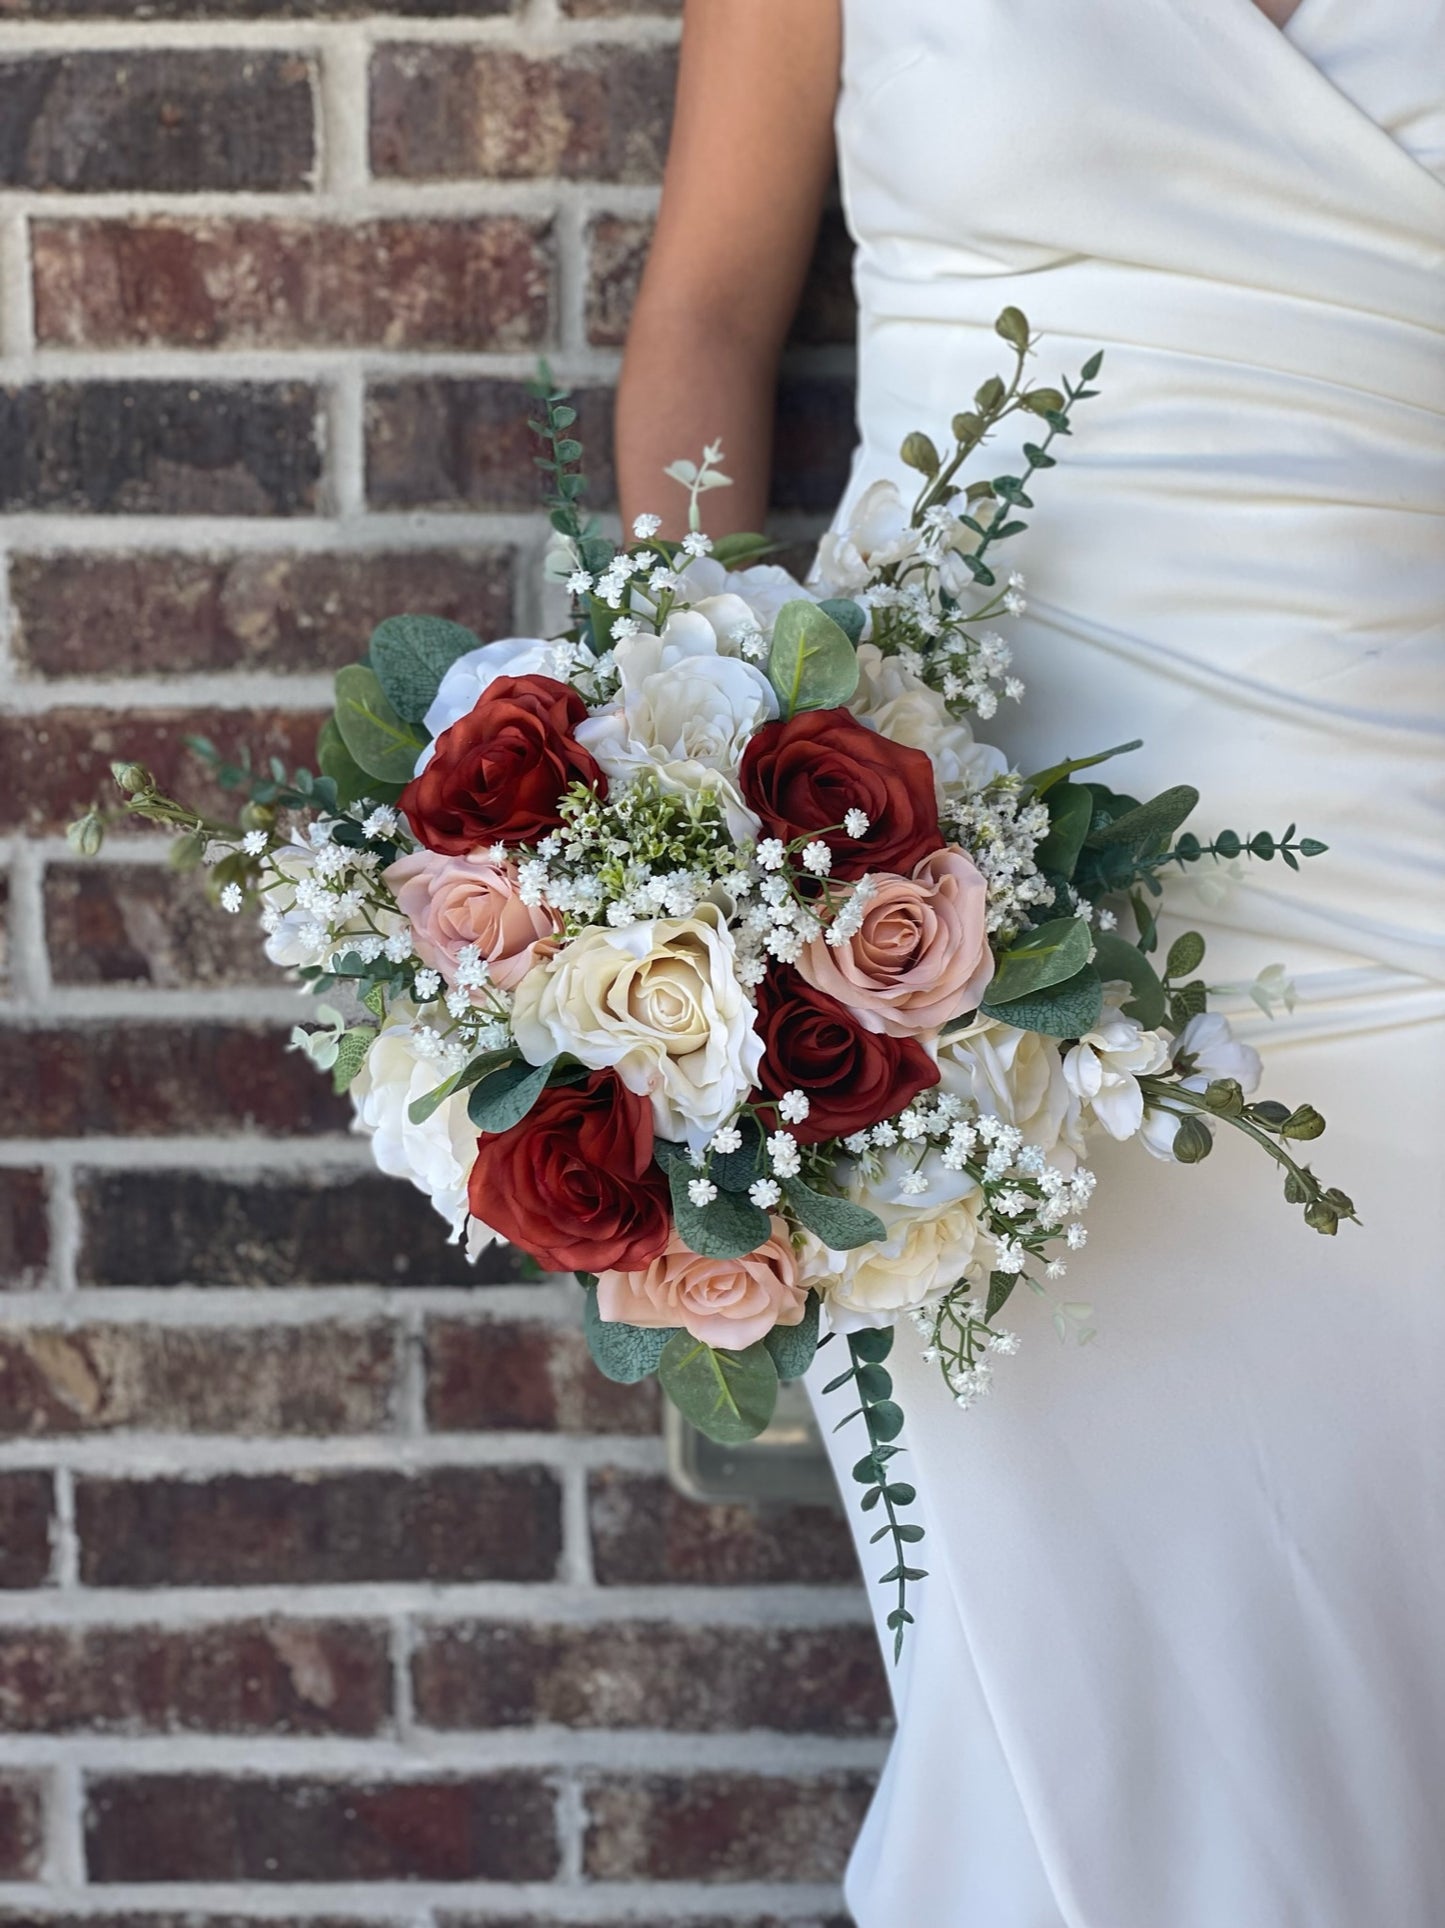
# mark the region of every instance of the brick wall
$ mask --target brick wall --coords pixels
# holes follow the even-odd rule
[[[69,860],[61,832],[122,749],[176,775],[182,731],[305,755],[329,679],[381,614],[421,605],[493,633],[536,625],[540,526],[518,389],[541,351],[578,390],[604,496],[609,396],[664,152],[676,28],[667,0],[399,0],[384,19],[339,0],[0,0],[0,1201],[0,1920],[103,1923],[649,1923],[837,1925],[836,1879],[878,1758],[885,1699],[842,1522],[830,1509],[700,1508],[666,1485],[652,1391],[608,1388],[580,1354],[571,1285],[525,1282],[497,1256],[468,1274],[409,1188],[373,1181],[327,1086],[281,1046],[293,1010],[247,934],[207,912],[150,835],[119,835],[93,866]],[[775,493],[783,526],[806,534],[835,497],[850,442],[846,248],[831,221],[787,366]]]

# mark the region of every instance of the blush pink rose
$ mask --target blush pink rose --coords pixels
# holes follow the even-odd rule
[[[865,1028],[899,1037],[933,1033],[954,1017],[976,1008],[995,971],[987,934],[987,883],[965,851],[948,845],[921,858],[909,876],[889,875],[875,878],[876,889],[855,935],[835,948],[820,936],[803,949],[796,967],[810,985],[845,1005]]]
[[[603,1270],[597,1277],[598,1310],[603,1320],[647,1327],[683,1327],[695,1338],[719,1349],[741,1350],[764,1337],[774,1326],[800,1324],[806,1308],[807,1287],[801,1280],[785,1221],[774,1216],[770,1239],[749,1255],[726,1259],[705,1258],[690,1251],[674,1231],[665,1250],[642,1271]]]
[[[512,991],[560,932],[563,920],[550,907],[524,905],[516,890],[517,872],[510,862],[496,863],[478,852],[454,857],[423,849],[400,859],[387,868],[384,878],[411,924],[416,953],[451,985],[456,984],[459,952],[466,946],[475,946],[499,989]]]

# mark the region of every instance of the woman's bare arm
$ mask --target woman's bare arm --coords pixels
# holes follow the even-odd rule
[[[833,164],[832,118],[837,91],[841,43],[839,0],[686,0],[676,114],[658,223],[629,332],[617,402],[617,463],[624,519],[647,509],[665,516],[664,533],[680,535],[686,527],[685,496],[661,471],[681,455],[696,461],[705,442],[722,440],[733,487],[705,495],[704,527],[714,536],[761,527],[766,501],[777,363],[804,281]]]

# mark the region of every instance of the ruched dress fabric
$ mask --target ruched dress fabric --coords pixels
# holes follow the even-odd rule
[[[1095,1307],[1095,1343],[1060,1346],[1041,1302],[1021,1289],[1006,1318],[1024,1340],[982,1404],[960,1413],[907,1327],[893,1355],[929,1575],[894,1687],[898,1733],[846,1881],[859,1928],[1441,1928],[1445,1903],[1445,690],[1445,0],[1305,0],[1284,32],[1245,0],[845,0],[845,71],[836,124],[860,304],[859,449],[839,522],[914,427],[936,434],[1008,356],[991,323],[1012,302],[1045,337],[1034,378],[1052,381],[1103,347],[1102,395],[1080,407],[1060,467],[1039,478],[1030,531],[1004,552],[1029,574],[1029,613],[1009,629],[1029,694],[984,729],[1024,770],[1140,735],[1147,747],[1097,774],[1139,796],[1183,780],[1205,793],[1198,828],[1298,830],[1331,846],[1295,876],[1276,862],[1173,890],[1181,917],[1208,937],[1207,980],[1234,984],[1277,962],[1297,976],[1299,1006],[1269,1023],[1236,997],[1272,1096],[1317,1104],[1330,1128],[1306,1155],[1355,1198],[1363,1222],[1325,1240],[1306,1229],[1264,1157],[1232,1133],[1195,1169],[1160,1165],[1135,1143],[1100,1150],[1089,1242],[1056,1292]],[[820,1387],[839,1368],[832,1343],[808,1380],[871,1576],[894,1558],[850,1500],[860,1432]],[[983,472],[1015,469],[1017,441],[1002,433]]]

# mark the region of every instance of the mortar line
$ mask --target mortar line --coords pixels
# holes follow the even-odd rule
[[[53,1534],[53,1573],[55,1584],[64,1592],[71,1592],[80,1585],[79,1545],[76,1524],[74,1480],[70,1470],[57,1465],[53,1470],[54,1493]]]

